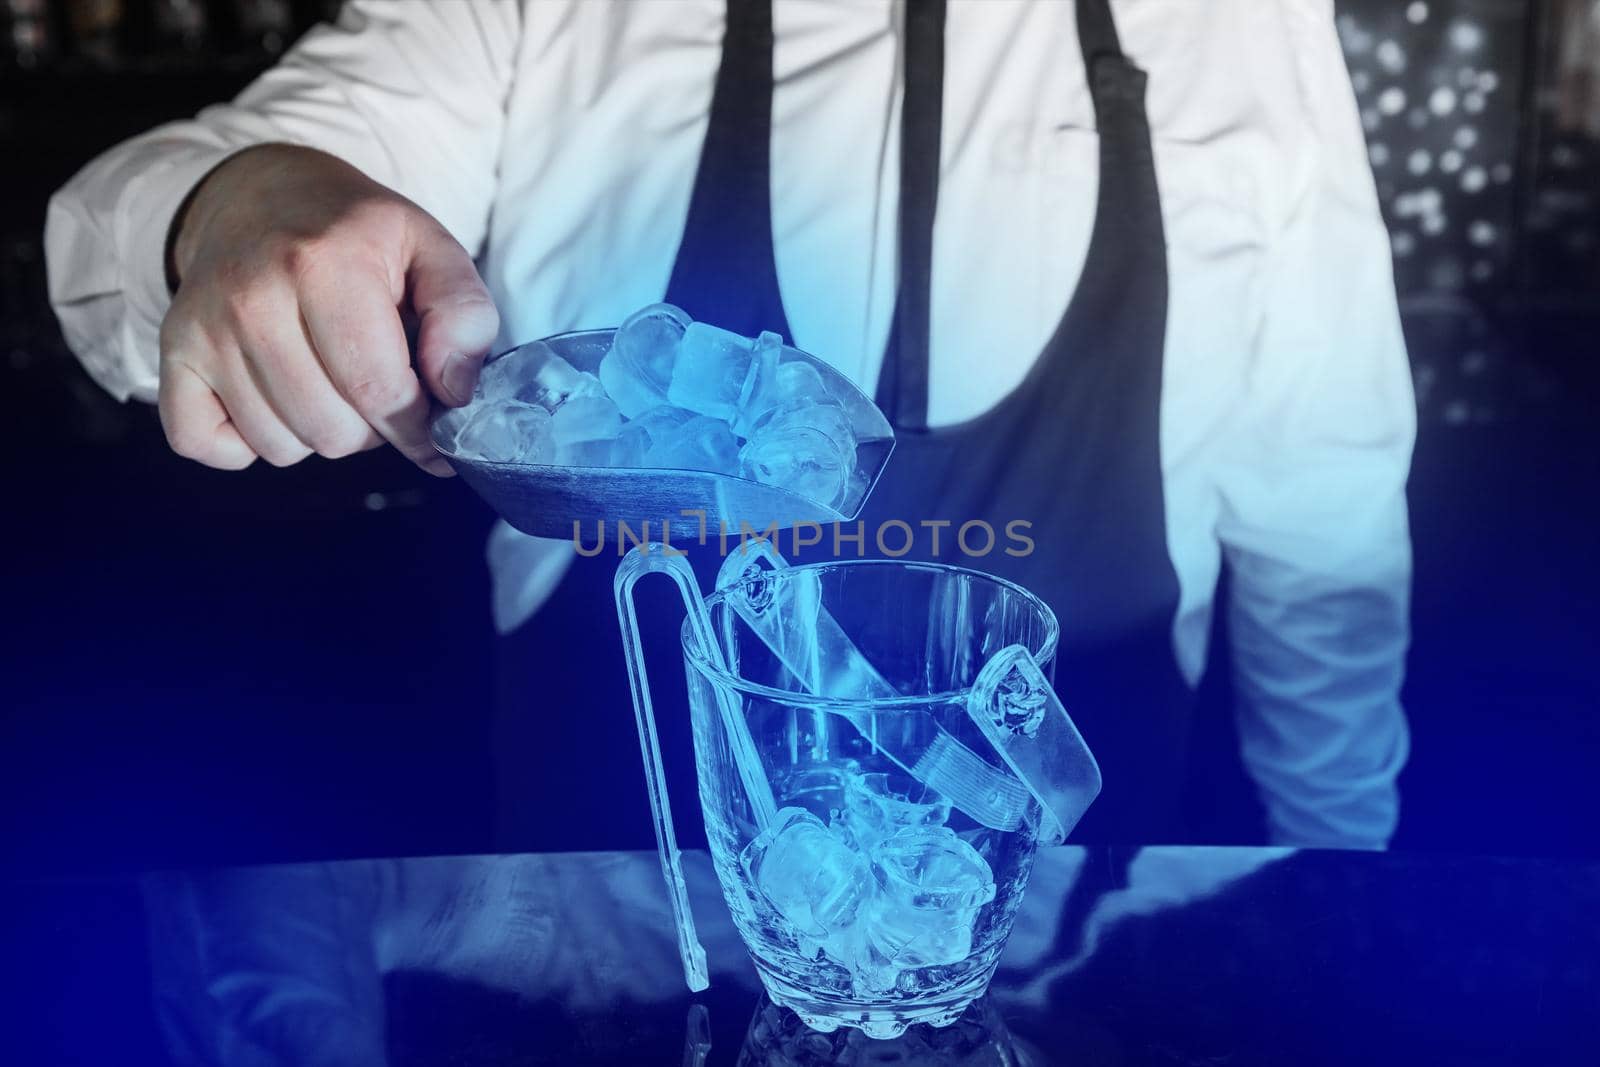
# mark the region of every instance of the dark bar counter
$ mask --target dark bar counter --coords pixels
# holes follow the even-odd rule
[[[1043,851],[993,987],[953,1028],[915,1028],[895,1042],[870,1042],[850,1030],[817,1035],[765,999],[702,852],[687,856],[696,915],[712,968],[712,989],[692,996],[683,984],[657,858],[642,852],[367,860],[68,879],[13,878],[4,883],[6,1044],[21,1064],[825,1064],[1600,1064],[1600,863],[1483,857],[1216,848],[1060,848]]]

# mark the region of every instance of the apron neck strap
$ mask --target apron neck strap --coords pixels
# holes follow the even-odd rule
[[[905,6],[905,87],[902,115],[897,303],[890,338],[875,398],[897,430],[915,431],[927,429],[930,353],[933,232],[939,179],[946,0],[909,0]],[[1086,77],[1102,132],[1120,119],[1108,114],[1107,103],[1116,98],[1133,98],[1142,95],[1143,77],[1124,57],[1108,0],[1077,0],[1075,5],[1080,46]]]

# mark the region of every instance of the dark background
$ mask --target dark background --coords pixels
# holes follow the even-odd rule
[[[66,353],[45,295],[41,242],[47,196],[93,155],[124,137],[231,95],[337,0],[0,0],[0,141],[9,151],[0,175],[0,522],[0,864],[40,873],[339,856],[483,851],[516,843],[493,841],[489,716],[493,648],[482,546],[492,516],[460,483],[430,480],[386,450],[342,461],[214,473],[168,453],[153,409],[111,401]],[[1347,1],[1338,18],[1389,223],[1422,420],[1410,493],[1416,558],[1414,641],[1406,693],[1414,739],[1396,848],[1600,856],[1600,701],[1596,490],[1600,488],[1596,328],[1600,320],[1600,9],[1594,0]],[[1234,749],[1225,672],[1209,672],[1191,785],[1195,841],[1255,842],[1260,819]]]

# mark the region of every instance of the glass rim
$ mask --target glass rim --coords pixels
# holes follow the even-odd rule
[[[919,708],[956,702],[971,690],[971,686],[934,693],[873,698],[819,697],[811,694],[778,688],[749,680],[711,662],[694,641],[690,619],[686,618],[680,628],[680,644],[686,663],[709,681],[746,695],[760,697],[774,702],[820,709],[837,708],[852,711]],[[854,567],[881,567],[965,575],[1012,591],[1034,607],[1045,624],[1045,633],[1037,648],[1028,650],[1040,665],[1049,662],[1057,651],[1060,633],[1059,622],[1053,610],[1037,595],[1015,582],[977,569],[950,564],[892,559],[862,558],[829,560],[792,566],[783,570],[797,572],[830,570]],[[716,591],[704,600],[708,615],[726,600],[726,589]],[[784,572],[765,569],[764,577]]]

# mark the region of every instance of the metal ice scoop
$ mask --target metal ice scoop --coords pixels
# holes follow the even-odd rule
[[[784,346],[781,361],[804,361],[813,366],[849,421],[857,441],[855,471],[838,502],[830,506],[785,489],[726,474],[689,470],[490,462],[456,454],[446,434],[435,431],[435,447],[472,488],[509,524],[530,535],[566,538],[575,536],[575,523],[589,531],[598,521],[625,522],[636,532],[648,521],[656,532],[664,519],[690,527],[683,513],[704,512],[706,526],[737,536],[743,526],[760,531],[775,523],[783,527],[805,522],[826,523],[852,519],[858,514],[893,450],[894,438],[890,425],[865,394],[828,364],[794,348]],[[563,333],[542,341],[578,370],[594,373],[610,347],[615,329]],[[508,358],[530,346],[520,346],[490,359]]]

